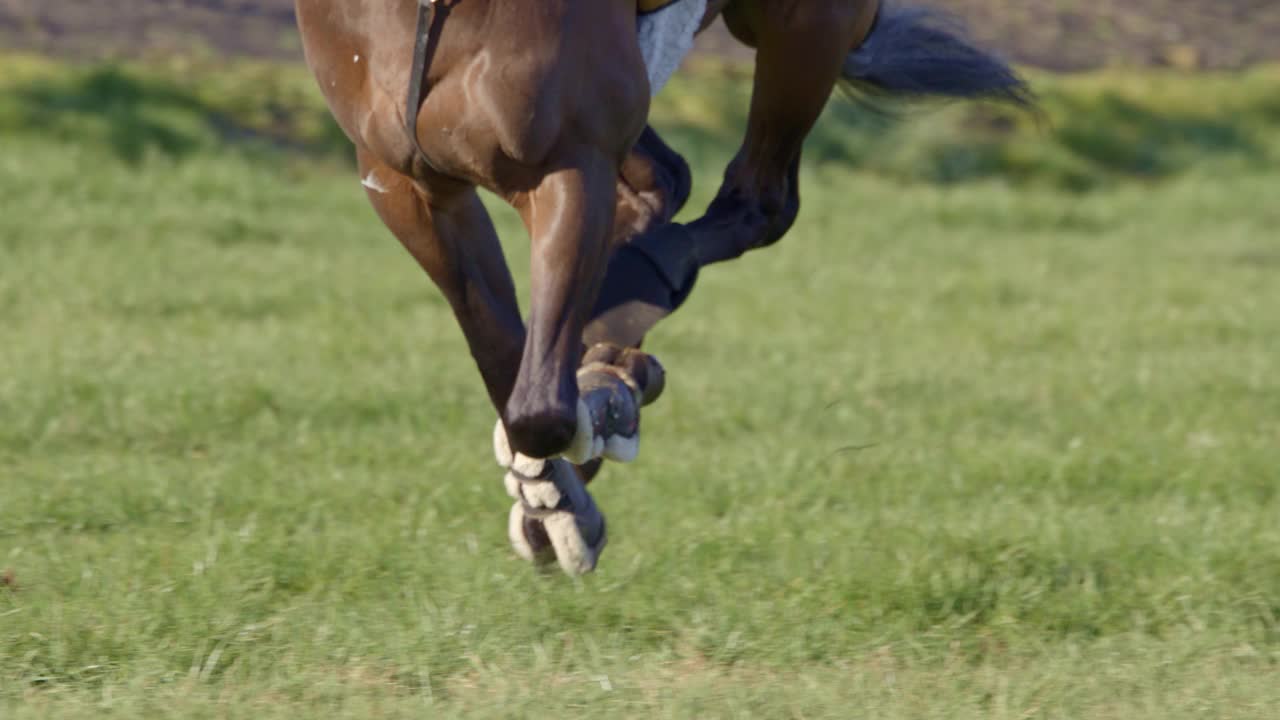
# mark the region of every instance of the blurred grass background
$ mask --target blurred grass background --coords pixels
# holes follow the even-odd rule
[[[1119,66],[1167,66],[1185,69],[1231,69],[1280,59],[1280,7],[1270,0],[1128,0],[1124,2],[1088,2],[1076,0],[912,0],[949,10],[967,21],[977,36],[1022,63],[1059,71],[1074,71]],[[225,54],[293,59],[299,51],[291,15],[293,0],[121,0],[110,3],[84,3],[67,0],[1,0],[0,5],[0,47],[93,58],[109,55],[134,55],[151,50],[163,52],[211,51]],[[702,38],[701,47],[707,53],[745,57],[719,25]]]
[[[671,374],[670,393],[647,414],[644,452],[635,467],[610,469],[594,487],[613,533],[600,573],[580,583],[537,576],[511,557],[502,534],[506,502],[486,444],[493,416],[447,306],[371,215],[351,167],[350,152],[299,64],[201,52],[147,54],[147,2],[86,10],[102,32],[95,47],[49,46],[76,59],[6,51],[0,65],[0,717],[559,717],[1272,718],[1280,701],[1280,362],[1279,205],[1280,69],[1266,65],[1196,72],[1160,59],[1073,75],[1032,69],[1043,119],[965,104],[913,109],[885,118],[834,100],[806,150],[801,221],[782,244],[706,274],[690,304],[651,339]],[[739,137],[748,88],[742,67],[704,55],[655,103],[654,122],[696,170],[691,213],[703,207]],[[226,18],[255,17],[267,39],[276,5],[208,2],[175,5]],[[525,287],[525,239],[508,210],[492,206],[520,287]],[[44,3],[70,37],[76,4]],[[1237,22],[1242,39],[1267,17],[1262,7]],[[141,54],[110,51],[101,37],[122,37]]]
[[[994,178],[1082,191],[1125,181],[1154,181],[1209,164],[1218,168],[1266,167],[1275,161],[1280,113],[1280,66],[1261,66],[1246,70],[1189,74],[1173,70],[1115,70],[1075,76],[1033,72],[1034,85],[1042,103],[1042,116],[974,104],[904,108],[889,116],[868,112],[854,103],[835,101],[805,150],[807,159],[817,163],[835,163],[894,181],[952,183]],[[250,60],[214,61],[189,58],[72,65],[33,55],[8,55],[0,85],[0,132],[11,138],[30,136],[76,142],[136,162],[148,151],[177,158],[228,147],[251,155],[265,151],[275,160],[290,156],[341,161],[350,156],[349,144],[330,119],[304,68]],[[655,124],[695,162],[734,151],[749,95],[749,70],[737,64],[709,58],[695,62],[654,105]]]

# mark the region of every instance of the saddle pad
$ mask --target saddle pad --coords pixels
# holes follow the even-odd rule
[[[650,83],[651,95],[656,95],[675,72],[693,47],[695,35],[706,12],[707,0],[637,0],[640,13],[637,24],[639,45],[644,58]]]

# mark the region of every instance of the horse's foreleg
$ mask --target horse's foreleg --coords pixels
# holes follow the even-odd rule
[[[541,565],[556,560],[570,575],[592,571],[606,540],[604,519],[585,487],[600,468],[601,456],[623,461],[634,457],[639,448],[639,407],[654,402],[664,389],[664,371],[654,358],[636,349],[599,344],[586,352],[577,375],[581,406],[587,410],[579,428],[588,428],[592,448],[586,455],[597,458],[575,466],[568,458],[534,459],[513,450],[501,421],[494,429],[494,449],[497,460],[506,471],[505,486],[515,502],[509,517],[509,537],[518,555]]]
[[[378,215],[435,282],[454,310],[496,409],[502,414],[515,384],[526,335],[509,273],[490,219],[473,191],[466,191],[454,197],[427,199],[413,182],[373,158],[368,152],[358,153],[363,184]],[[509,514],[508,535],[514,549],[524,558],[541,564],[559,559],[567,572],[580,573],[592,569],[605,541],[604,520],[584,486],[577,469],[564,460],[545,461],[516,456],[509,447],[500,421],[495,432],[495,450],[504,469],[507,490],[516,501]]]
[[[501,412],[513,390],[526,335],[514,289],[498,238],[487,213],[474,190],[466,190],[445,198],[427,198],[411,180],[380,162],[365,150],[357,151],[362,182],[373,206],[381,219],[437,285],[449,303],[462,330],[494,406]]]
[[[618,163],[594,152],[583,152],[543,178],[539,186],[516,203],[531,236],[529,330],[515,387],[502,416],[513,450],[535,458],[553,457],[567,451],[582,432],[591,432],[582,426],[577,373],[582,353],[582,331],[594,303],[603,273],[614,212],[614,191]]]
[[[495,455],[506,471],[506,489],[516,501],[509,518],[509,537],[518,554],[539,564],[554,559],[571,575],[592,571],[606,540],[604,519],[585,487],[583,474],[566,459],[553,457],[571,449],[580,463],[588,460],[579,447],[596,448],[600,422],[613,420],[592,404],[608,409],[610,398],[596,397],[596,387],[586,382],[580,390],[579,364],[583,357],[582,332],[599,287],[614,213],[613,201],[617,164],[591,153],[585,153],[545,177],[537,188],[515,203],[531,235],[531,298],[528,333],[515,385],[494,434]],[[629,388],[623,384],[621,398],[635,401]]]

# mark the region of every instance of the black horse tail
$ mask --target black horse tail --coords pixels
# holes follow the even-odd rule
[[[843,66],[842,79],[846,89],[864,97],[899,97],[907,99],[946,98],[984,99],[1007,102],[1021,106],[1033,106],[1034,97],[1027,84],[1008,63],[997,55],[979,47],[969,38],[962,25],[947,13],[927,8],[904,6],[885,0],[870,33],[862,45],[847,56]]]

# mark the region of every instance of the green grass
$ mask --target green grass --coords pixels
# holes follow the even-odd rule
[[[779,246],[707,272],[695,297],[650,340],[671,375],[667,396],[646,414],[643,456],[633,467],[609,469],[593,488],[610,520],[611,542],[598,573],[580,582],[531,572],[505,548],[506,499],[487,442],[494,417],[447,306],[374,218],[301,72],[248,66],[218,77],[208,69],[67,68],[7,57],[0,95],[0,565],[17,583],[0,589],[0,717],[497,717],[1270,718],[1280,704],[1280,271],[1276,96],[1274,70],[1237,77],[1107,76],[1040,79],[1054,131],[955,107],[887,128],[836,105],[811,145],[801,222]],[[677,85],[659,107],[660,124],[694,161],[702,206],[733,143],[735,116],[714,103],[744,96],[741,82],[709,71]],[[523,287],[524,240],[508,212],[497,216]],[[937,172],[935,161],[967,152],[991,160],[978,171]],[[1150,128],[1166,128],[1157,148],[1133,149]]]

